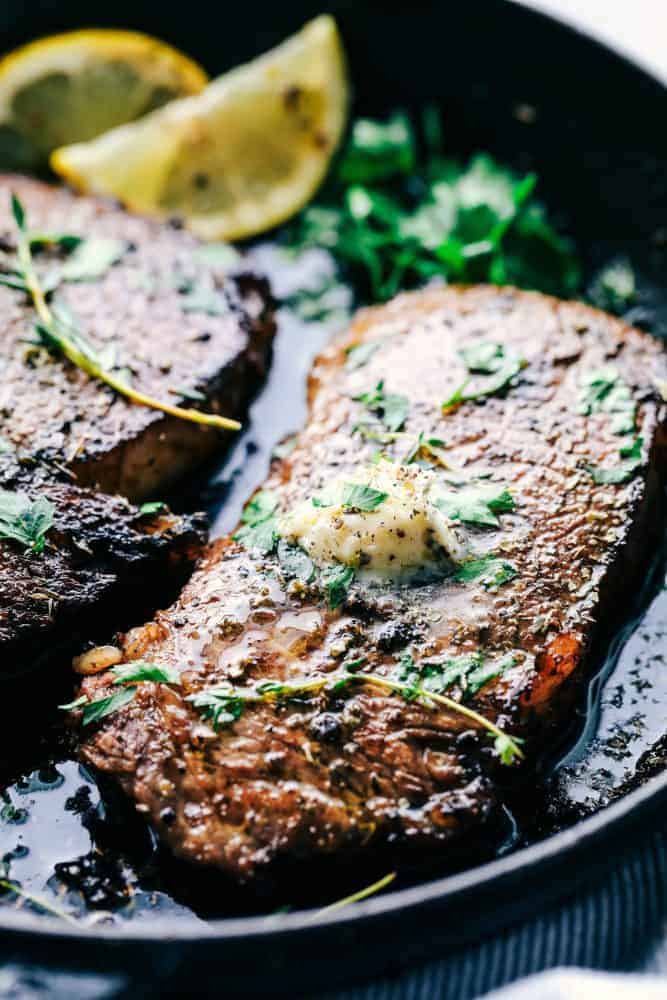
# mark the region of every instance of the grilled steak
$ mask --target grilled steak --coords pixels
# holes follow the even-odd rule
[[[0,489],[47,501],[56,508],[44,551],[36,553],[13,539],[0,542],[0,645],[3,673],[22,669],[63,635],[71,639],[73,626],[91,628],[106,613],[145,605],[151,593],[153,610],[195,559],[204,533],[200,519],[143,515],[130,503],[160,492],[225,442],[225,434],[131,402],[35,342],[35,309],[24,292],[2,285],[0,291],[3,326],[2,379],[0,386]],[[26,178],[0,178],[0,280],[11,281],[16,262],[16,227],[10,213],[10,191],[20,197],[32,233],[51,236],[45,247],[35,242],[35,265],[45,284],[60,276],[52,301],[136,388],[162,401],[238,416],[264,372],[270,352],[273,330],[267,284],[246,274],[229,280],[187,233],[128,215],[110,203],[80,197]],[[60,247],[70,236],[84,240],[72,256]]]
[[[662,524],[665,408],[653,386],[665,377],[665,356],[655,340],[596,310],[531,293],[485,288],[426,290],[366,311],[319,359],[312,378],[310,419],[289,457],[275,462],[266,486],[247,509],[242,532],[215,543],[175,605],[124,639],[123,660],[148,662],[181,671],[178,683],[136,682],[132,701],[82,730],[82,759],[115,778],[177,856],[249,879],[279,857],[310,857],[389,843],[442,848],[483,825],[500,804],[502,780],[534,763],[564,724],[574,685],[584,677],[598,638],[625,614]],[[81,688],[92,702],[119,689],[108,672],[85,680]],[[523,738],[523,760],[508,748],[507,735]],[[427,700],[426,689],[458,704]]]
[[[11,176],[0,179],[0,244],[6,253],[0,263],[6,271],[15,264],[15,227],[11,220],[10,191],[22,200],[32,232],[119,241],[119,259],[94,280],[64,280],[53,297],[98,348],[113,356],[116,367],[128,371],[133,387],[161,400],[185,406],[196,405],[229,416],[238,415],[266,369],[273,331],[266,282],[247,276],[226,280],[218,265],[211,265],[196,241],[184,232],[130,215],[110,203],[83,197],[27,179]],[[135,500],[160,492],[221,445],[222,432],[167,416],[162,412],[134,404],[60,358],[25,343],[34,337],[35,313],[25,294],[0,286],[0,307],[3,317],[3,367],[0,394],[0,433],[25,457],[42,462],[65,464],[75,475],[78,486],[91,486]],[[64,264],[56,254],[36,254],[37,265],[46,277]]]

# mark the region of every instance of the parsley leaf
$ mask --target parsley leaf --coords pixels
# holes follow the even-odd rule
[[[140,505],[139,510],[140,516],[149,516],[167,510],[167,504],[162,501],[149,501],[151,502],[146,502]]]
[[[243,525],[234,535],[234,539],[249,548],[255,548],[267,554],[273,551],[278,540],[276,511],[278,504],[277,497],[270,491],[260,491],[246,504],[241,517]]]
[[[516,737],[510,738],[506,733],[501,733],[495,737],[494,744],[494,750],[495,754],[500,760],[503,765],[511,766],[520,754],[520,748],[524,741]]]
[[[127,687],[109,696],[90,702],[83,706],[83,717],[82,721],[84,726],[98,721],[114,713],[128,704],[134,699],[136,692],[136,688],[132,687]]]
[[[277,555],[283,572],[286,576],[297,579],[305,584],[311,582],[315,574],[315,567],[308,554],[299,547],[289,543],[281,538],[278,543]]]
[[[130,663],[112,667],[110,672],[115,676],[114,685],[134,684],[146,681],[175,685],[180,685],[180,672],[171,666],[156,664],[144,661],[134,661]]]
[[[623,380],[617,368],[611,364],[600,368],[583,373],[579,381],[579,390],[577,410],[580,414],[589,415],[594,412],[605,412],[613,415],[611,426],[612,432],[618,434],[626,434],[634,432],[637,407],[629,388]]]
[[[371,358],[382,344],[377,340],[352,346],[346,349],[347,358],[346,363],[346,368],[349,372],[365,365]]]
[[[361,402],[371,411],[377,414],[390,432],[397,432],[401,430],[409,413],[410,401],[405,395],[386,393],[384,389],[384,381],[379,381],[374,389],[353,397],[357,401]]]
[[[323,581],[327,592],[327,596],[329,607],[333,610],[337,608],[344,603],[349,589],[355,577],[355,573],[354,568],[340,564],[335,566],[323,575]]]
[[[193,706],[201,711],[202,716],[206,721],[210,721],[216,731],[225,726],[230,725],[239,719],[243,712],[246,701],[243,695],[229,685],[222,685],[206,689],[188,697]]]
[[[0,490],[0,538],[14,540],[36,553],[40,553],[44,548],[46,534],[53,525],[54,505],[44,498],[40,497],[33,502],[26,494]]]
[[[414,170],[416,156],[415,141],[410,121],[404,113],[395,112],[386,123],[379,122],[363,118],[357,120],[352,127],[348,146],[339,165],[338,175],[343,184],[364,184],[385,180],[397,174],[409,174]]]
[[[330,250],[355,284],[362,299],[389,300],[401,288],[418,286],[435,277],[468,282],[484,281],[511,284],[567,295],[577,291],[580,278],[571,243],[556,232],[532,194],[537,180],[531,173],[520,178],[485,154],[476,155],[466,164],[446,159],[432,141],[443,132],[434,109],[424,118],[425,157],[417,163],[415,130],[404,114],[394,114],[386,123],[361,119],[352,126],[350,141],[320,203],[308,206],[292,225],[287,238],[295,248],[320,247]]]
[[[515,508],[514,500],[508,490],[500,485],[486,485],[484,486],[467,486],[456,492],[439,493],[434,499],[434,505],[451,520],[484,527],[499,527],[498,514],[512,512]]]
[[[369,512],[376,510],[389,496],[386,492],[379,491],[367,485],[350,483],[346,483],[343,490],[342,503],[347,510]]]
[[[127,245],[124,241],[108,238],[91,238],[80,241],[60,271],[60,280],[75,282],[94,281],[103,276],[127,252]]]
[[[488,590],[493,590],[517,577],[516,568],[510,563],[492,555],[488,555],[480,558],[470,560],[462,564],[454,576],[455,581],[465,583],[479,580],[484,588]]]
[[[593,304],[607,312],[622,315],[635,300],[637,292],[635,272],[628,258],[619,258],[605,266],[594,279],[588,291],[588,297]]]
[[[487,377],[474,379],[468,378],[442,404],[442,409],[447,410],[457,406],[464,402],[500,393],[509,388],[510,384],[525,365],[525,361],[512,351],[499,344],[482,342],[461,350],[459,354],[471,375],[480,374]]]
[[[587,470],[596,484],[601,485],[625,483],[631,479],[642,463],[643,438],[639,436],[630,442],[622,444],[619,450],[619,455],[625,460],[614,467],[606,467],[586,466]]]

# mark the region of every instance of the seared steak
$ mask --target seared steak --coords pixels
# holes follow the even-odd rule
[[[657,341],[596,310],[531,293],[482,287],[437,289],[401,296],[386,306],[366,310],[317,362],[312,379],[310,419],[289,457],[275,462],[265,488],[247,510],[240,538],[216,541],[174,607],[125,637],[122,659],[172,668],[168,684],[142,679],[124,707],[82,728],[82,759],[115,778],[177,856],[249,879],[275,859],[357,851],[373,843],[444,847],[492,816],[512,769],[531,769],[564,723],[574,684],[586,675],[596,638],[626,613],[662,525],[665,408],[653,385],[666,374],[665,356]],[[91,702],[120,691],[106,672],[85,680],[81,689]],[[488,728],[490,722],[523,742],[523,760]],[[484,720],[424,697],[424,688],[447,696]]]
[[[10,193],[15,191],[25,208],[32,232],[119,241],[119,259],[95,280],[63,281],[55,292],[57,303],[75,317],[78,327],[99,349],[113,352],[114,364],[128,372],[133,387],[166,402],[237,416],[266,369],[273,332],[266,281],[245,276],[227,280],[219,265],[209,263],[199,244],[186,233],[128,214],[111,203],[76,195],[23,177],[0,177],[0,246],[5,250],[0,264],[6,270],[14,264],[15,228],[11,218]],[[25,456],[43,462],[64,464],[76,474],[76,483],[137,500],[161,491],[221,445],[225,434],[130,402],[75,367],[25,342],[34,339],[35,313],[25,294],[0,286],[0,307],[3,317],[3,366],[0,390],[0,434]],[[44,276],[55,272],[63,263],[56,254],[42,253],[35,257]]]
[[[226,441],[223,433],[132,403],[41,345],[35,335],[35,310],[25,292],[1,285],[0,296],[3,324],[0,394],[0,489],[54,505],[54,521],[43,552],[35,553],[15,539],[0,542],[0,645],[3,673],[25,669],[35,657],[76,627],[93,629],[95,618],[133,607],[156,607],[195,560],[204,534],[200,519],[142,515],[130,502],[158,494]],[[110,203],[84,198],[23,177],[0,177],[0,280],[10,281],[16,262],[16,227],[10,212],[10,192],[21,198],[31,232],[52,237],[46,247],[35,246],[35,265],[44,282],[70,265],[70,277],[59,282],[52,301],[117,368],[123,369],[134,387],[163,401],[239,416],[268,364],[273,330],[267,282],[245,274],[230,279],[188,234],[129,215]],[[80,274],[72,273],[73,256],[57,246],[73,236],[88,242],[89,258],[79,252]]]

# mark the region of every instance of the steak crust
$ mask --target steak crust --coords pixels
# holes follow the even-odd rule
[[[465,702],[526,743],[519,770],[531,769],[565,723],[574,685],[586,676],[596,638],[622,617],[632,599],[662,523],[665,407],[653,386],[666,375],[665,355],[656,340],[582,304],[506,289],[476,287],[425,290],[360,313],[350,329],[318,358],[310,385],[310,419],[289,456],[274,463],[265,488],[274,491],[283,513],[325,489],[333,479],[371,462],[378,445],[355,430],[366,411],[357,396],[384,381],[384,391],[406,395],[411,402],[402,435],[386,447],[398,460],[418,434],[444,440],[448,458],[468,476],[510,487],[516,509],[501,516],[499,527],[469,528],[476,545],[513,563],[516,576],[496,588],[450,575],[410,586],[396,583],[373,588],[358,575],[341,606],[331,611],[320,588],[290,582],[278,559],[228,538],[216,542],[174,606],[124,638],[124,661],[140,659],[181,669],[181,685],[140,683],[132,703],[82,732],[81,758],[117,780],[174,854],[199,864],[220,867],[240,880],[250,879],[276,859],[350,852],[386,843],[443,849],[490,819],[501,800],[500,785],[513,771],[500,765],[487,732],[453,710],[403,699],[368,683],[299,700],[251,703],[235,722],[216,731],[187,698],[214,684],[251,685],[259,680],[316,677],[340,671],[342,657],[363,661],[362,671],[394,677],[399,656],[409,650],[416,663],[478,651],[489,657],[511,654],[511,665]],[[580,413],[580,380],[586,373],[613,362],[636,401],[635,434],[641,437],[641,461],[625,482],[597,483],[590,469],[619,465],[619,439],[606,412]],[[441,405],[467,377],[459,351],[483,340],[495,342],[525,359],[526,365],[505,393],[470,401],[444,413]],[[345,364],[349,347],[374,342],[379,347],[360,368]],[[91,699],[111,693],[109,675],[86,679],[81,688]]]
[[[35,345],[35,310],[25,294],[1,285],[0,302],[3,320],[0,396],[0,488],[46,498],[56,509],[45,551],[37,556],[13,541],[0,541],[0,646],[3,674],[25,669],[38,654],[72,632],[73,624],[107,615],[116,623],[140,599],[143,608],[152,592],[154,609],[194,563],[204,539],[202,518],[182,518],[163,513],[144,517],[133,503],[158,494],[226,443],[226,434],[134,404],[64,360]],[[80,329],[100,349],[113,348],[117,366],[127,368],[134,387],[161,400],[233,416],[240,415],[268,365],[274,328],[267,282],[247,274],[228,279],[219,267],[208,263],[196,241],[183,231],[129,215],[110,202],[76,196],[65,190],[17,176],[0,176],[0,274],[15,266],[15,229],[10,210],[11,191],[22,200],[31,232],[121,241],[121,258],[96,279],[61,282],[53,298],[74,316]],[[46,278],[66,262],[56,251],[35,251],[36,268]]]

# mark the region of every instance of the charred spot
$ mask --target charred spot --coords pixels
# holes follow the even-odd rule
[[[377,645],[380,650],[384,652],[391,652],[403,648],[409,643],[415,641],[418,637],[418,633],[414,626],[406,622],[392,620],[385,624],[379,631],[377,637]]]
[[[311,721],[309,727],[309,731],[311,736],[320,742],[326,742],[331,743],[338,742],[342,736],[343,727],[339,716],[331,712],[324,712],[315,716]]]
[[[286,108],[291,111],[297,110],[303,93],[302,88],[296,85],[290,85],[284,92],[283,100]]]

